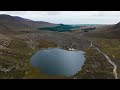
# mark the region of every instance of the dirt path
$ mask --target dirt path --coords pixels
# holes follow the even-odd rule
[[[104,56],[113,67],[113,72],[115,79],[118,79],[117,69],[117,65],[109,58],[109,56],[101,51],[100,50],[99,48],[93,45],[93,41],[88,40],[89,39],[83,38],[85,39],[89,41],[90,43],[90,45],[88,49],[91,49],[89,48],[93,47],[100,53]],[[79,35],[82,36],[83,36],[83,34]]]
[[[90,45],[88,49],[90,49],[91,47],[94,47],[99,53],[101,53],[108,61],[113,66],[113,74],[114,74],[115,79],[118,79],[118,74],[117,74],[117,65],[109,57],[109,56],[101,51],[100,51],[100,49],[97,47],[93,45],[93,42],[85,38],[83,35],[83,33],[82,34],[80,34],[80,37],[82,37],[83,39],[84,39],[90,42]],[[72,36],[77,37],[71,34]],[[70,33],[67,33],[70,34]],[[84,37],[84,38],[83,38]]]
[[[114,67],[113,70],[113,72],[115,79],[118,79],[117,75],[118,77],[117,70],[117,66],[109,57],[109,56],[101,51],[100,50],[98,47],[94,46],[92,41],[90,41],[91,43],[90,47],[87,49],[91,49],[89,48],[93,47],[106,58],[110,64]]]

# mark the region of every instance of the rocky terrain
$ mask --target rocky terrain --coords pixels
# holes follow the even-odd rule
[[[114,79],[116,78],[114,74],[114,66],[109,61],[109,59],[117,66],[115,71],[117,72],[117,78],[120,78],[120,45],[119,47],[120,43],[119,33],[120,29],[119,28],[119,24],[107,26],[100,26],[89,32],[84,32],[80,30],[75,30],[71,32],[58,32],[42,30],[39,30],[36,28],[41,27],[52,27],[57,25],[45,22],[37,22],[25,19],[18,17],[9,16],[5,15],[1,15],[0,18],[0,70],[0,79],[18,79],[16,78],[23,79],[30,79],[34,78],[39,79],[51,79],[49,78],[56,79],[85,79]],[[49,76],[38,72],[37,69],[33,68],[30,64],[30,58],[36,51],[41,49],[42,48],[47,48],[50,47],[59,47],[68,50],[69,48],[73,48],[76,50],[82,50],[86,52],[86,59],[85,63],[82,68],[82,70],[75,75],[71,77],[57,76]]]

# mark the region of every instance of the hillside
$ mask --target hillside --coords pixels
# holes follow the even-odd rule
[[[13,16],[2,14],[0,16],[0,30],[16,30],[31,29],[37,29],[39,27],[47,27],[56,26],[56,24],[48,23],[49,22],[38,21],[34,21],[27,19],[22,18],[17,16]]]
[[[72,27],[69,25],[59,24],[59,25],[41,21],[34,21],[15,16],[5,15],[0,15],[0,79],[65,79],[96,79],[115,79],[116,77],[115,76],[120,79],[120,23],[114,25],[110,25],[94,26],[96,27],[90,26],[91,27],[85,26],[80,27],[74,26],[76,27]],[[73,76],[71,77],[48,75],[44,73],[40,72],[35,68],[31,66],[30,61],[30,59],[35,52],[44,48],[55,48],[60,48],[65,50],[69,50],[71,48],[75,49],[77,51],[81,50],[85,52],[85,57],[86,59],[84,64],[81,70]],[[115,75],[113,71],[114,71],[119,75]],[[115,64],[115,65],[111,64],[110,61]],[[32,30],[30,31],[25,31],[27,30]],[[59,32],[54,32],[57,31]]]
[[[86,34],[87,36],[98,37],[111,38],[120,38],[120,23],[116,23],[118,24],[111,25],[107,25],[98,27],[92,32],[90,32]]]

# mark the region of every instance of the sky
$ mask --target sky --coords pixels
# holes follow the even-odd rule
[[[58,24],[60,23],[67,24],[115,24],[119,22],[120,22],[120,11],[0,11],[0,14],[6,14],[14,16],[18,16],[29,19],[36,21],[45,21]]]

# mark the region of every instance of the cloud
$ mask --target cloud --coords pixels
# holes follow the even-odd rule
[[[28,13],[25,11],[0,11],[0,14],[4,14],[15,15],[22,15]]]
[[[120,11],[0,11],[0,14],[7,14],[15,16],[19,16],[25,18],[31,19],[37,21],[46,21],[54,23],[62,23],[73,24],[88,23],[116,23],[120,21]]]
[[[62,13],[59,11],[43,11],[49,15],[60,15]]]

